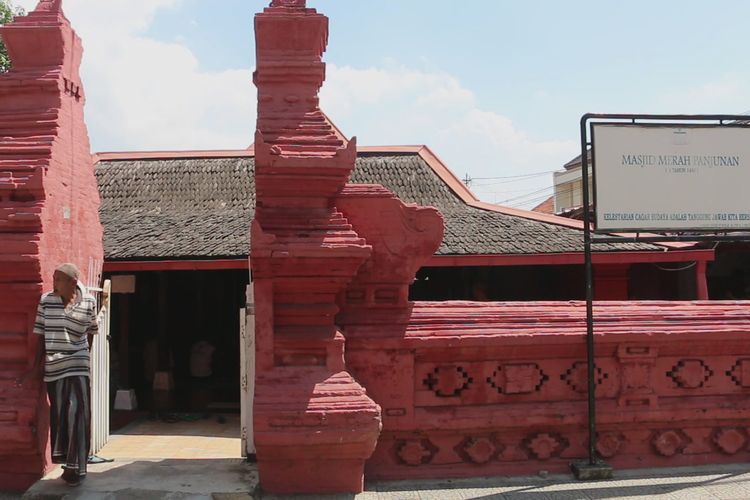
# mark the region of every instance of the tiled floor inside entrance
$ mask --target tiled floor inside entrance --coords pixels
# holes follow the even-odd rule
[[[134,422],[112,434],[106,446],[96,454],[102,457],[116,459],[140,458],[145,459],[214,459],[239,458],[241,449],[240,416],[235,414],[213,414],[206,416],[195,414],[175,414],[163,419],[145,419]]]

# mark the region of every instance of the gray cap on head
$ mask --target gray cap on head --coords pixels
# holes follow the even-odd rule
[[[70,263],[65,263],[58,266],[55,270],[61,272],[74,279],[78,280],[80,275],[78,267],[74,264]]]

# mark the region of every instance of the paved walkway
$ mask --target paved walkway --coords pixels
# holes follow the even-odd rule
[[[359,495],[285,496],[263,494],[257,490],[257,474],[255,466],[239,459],[203,460],[133,460],[92,466],[89,478],[79,488],[69,488],[59,478],[60,471],[53,472],[26,493],[24,499],[147,500],[243,500],[253,498],[265,500],[420,500],[486,499],[523,500],[656,499],[683,500],[697,499],[750,500],[750,464],[636,471],[617,471],[615,480],[587,483],[579,482],[566,475],[518,478],[489,478],[449,481],[414,481],[367,484],[367,491]],[[21,498],[0,495],[1,500]]]
[[[356,500],[405,499],[427,499],[442,500],[465,499],[550,500],[628,499],[649,500],[654,499],[685,500],[693,499],[750,500],[750,464],[670,469],[624,471],[616,471],[614,480],[598,482],[580,482],[567,475],[524,478],[494,478],[433,482],[383,483],[370,485],[370,491],[356,496]],[[284,497],[263,496],[264,499],[279,499]],[[309,499],[316,497],[296,497]]]
[[[239,458],[239,420],[232,416],[198,419],[187,415],[173,423],[148,421],[132,424],[111,439],[99,455],[116,459],[113,463],[90,466],[88,479],[78,488],[70,488],[60,480],[61,469],[55,469],[25,494],[25,499],[142,500],[244,500],[252,498],[267,500],[297,499],[302,500],[397,500],[510,499],[514,500],[623,499],[733,499],[750,500],[750,464],[627,471],[615,471],[615,479],[602,482],[578,482],[568,475],[516,478],[483,478],[464,480],[386,482],[368,484],[364,493],[358,495],[300,496],[293,497],[264,494],[258,490],[257,467]],[[0,500],[18,499],[22,496],[0,493]]]

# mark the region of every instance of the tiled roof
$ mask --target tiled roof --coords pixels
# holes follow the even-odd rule
[[[578,168],[582,166],[582,155],[579,155],[574,158],[565,164],[563,167],[566,170],[571,170],[578,167]],[[587,159],[590,166],[591,160],[591,150],[587,150]]]
[[[246,156],[202,157],[150,159],[135,155],[133,160],[121,155],[115,159],[103,159],[98,162],[96,172],[102,200],[101,217],[105,235],[105,256],[106,260],[193,259],[244,257],[249,254],[248,234],[254,206],[253,158]],[[441,210],[446,220],[445,237],[437,255],[566,253],[583,251],[581,230],[467,205],[436,173],[418,153],[361,153],[352,177],[352,183],[381,183],[406,202],[434,206]],[[656,250],[656,246],[643,244],[597,245],[597,251]]]
[[[532,209],[532,211],[550,214],[554,214],[555,196],[553,195],[548,198],[542,202]]]

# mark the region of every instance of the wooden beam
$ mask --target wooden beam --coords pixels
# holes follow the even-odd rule
[[[423,267],[521,266],[564,265],[583,265],[583,252],[571,252],[569,253],[506,255],[470,255],[448,256],[433,256]],[[714,260],[715,254],[714,250],[693,250],[689,251],[675,251],[663,252],[647,251],[594,253],[593,258],[594,264],[626,264],[649,263],[688,262],[708,262]]]
[[[249,260],[246,258],[242,259],[193,260],[173,260],[151,261],[106,261],[103,268],[104,272],[125,272],[148,271],[182,271],[205,270],[243,270],[249,268]]]

